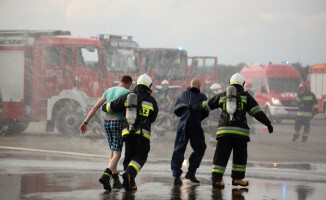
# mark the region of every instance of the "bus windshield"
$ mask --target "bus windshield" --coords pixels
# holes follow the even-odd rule
[[[104,64],[106,71],[116,73],[138,73],[139,71],[139,51],[136,51],[132,49],[117,49],[113,50],[111,49],[109,50],[105,50],[104,53]]]
[[[280,92],[284,91],[289,92],[297,91],[298,88],[301,81],[299,78],[268,78],[268,82],[270,91]]]
[[[149,50],[144,50],[144,56],[143,61],[144,65],[144,69],[147,73],[153,70],[156,72],[156,78],[159,80],[165,80],[163,79],[172,80],[185,80],[186,78],[186,71],[187,53],[184,51],[179,51],[175,49],[147,49]]]

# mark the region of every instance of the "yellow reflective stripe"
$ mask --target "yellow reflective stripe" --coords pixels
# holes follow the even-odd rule
[[[106,110],[109,114],[110,112],[110,103],[107,103],[106,106]]]
[[[143,136],[148,139],[150,140],[151,137],[149,137],[151,136],[143,132]],[[139,129],[137,132],[136,130],[136,134],[141,134],[141,131]]]
[[[225,134],[235,134],[249,137],[249,133],[243,132],[244,131],[230,130],[220,130],[216,132],[216,135]]]
[[[125,129],[122,131],[122,136],[123,136],[130,133],[129,132],[129,131]]]
[[[127,102],[125,102],[124,104],[125,108],[127,106]]]
[[[140,169],[139,168],[136,164],[132,163],[129,163],[129,167],[130,166],[134,167],[137,172],[138,173]]]
[[[144,104],[142,104],[142,108],[153,110],[155,109],[151,106]]]
[[[234,168],[233,166],[232,171],[245,172],[246,170],[246,168]]]
[[[111,175],[109,173],[105,172],[104,173],[104,174],[110,177]]]
[[[202,103],[202,107],[203,107],[205,111],[209,111],[208,110],[206,106],[206,101],[203,101]]]
[[[212,169],[212,172],[224,174],[225,171],[220,169]]]

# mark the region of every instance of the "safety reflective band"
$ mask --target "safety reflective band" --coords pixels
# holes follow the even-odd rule
[[[147,82],[143,82],[139,81],[138,83],[137,81],[137,86],[139,84],[143,84],[149,87],[149,84]]]
[[[244,108],[244,104],[247,104],[247,101],[246,96],[244,99],[243,96],[241,96],[241,110],[245,109]]]
[[[236,83],[242,85],[242,82],[238,81],[231,81],[231,84],[235,84]]]
[[[214,165],[212,167],[212,172],[224,174],[226,168],[222,166]]]
[[[312,116],[312,112],[297,112],[297,116],[302,116],[311,117]]]
[[[105,172],[104,173],[104,174],[110,177],[112,176],[108,173],[106,172]]]
[[[110,103],[107,103],[106,106],[106,110],[108,113],[112,113],[110,111]]]
[[[151,133],[150,132],[144,129],[143,128],[142,132],[139,130],[135,132],[135,134],[139,134],[144,136],[146,138],[150,140],[151,139],[151,135],[150,137]],[[127,135],[125,134],[130,134],[129,130],[127,129],[123,129],[122,132],[122,136]]]
[[[132,166],[136,171],[138,175],[139,170],[141,169],[141,165],[137,162],[133,160],[129,163],[128,167],[129,166]]]
[[[216,135],[225,134],[236,134],[244,136],[249,137],[250,133],[249,135],[249,130],[243,128],[235,127],[220,127],[216,133]]]
[[[219,101],[219,104],[223,104],[223,106],[222,110],[225,110],[225,102],[226,102],[225,98],[221,98]]]
[[[206,101],[204,101],[202,102],[202,106],[206,112],[207,110],[208,112],[208,109],[206,105]]]
[[[246,170],[246,168],[238,168],[232,167],[232,171],[245,172]]]
[[[253,107],[251,110],[250,108],[249,114],[252,116],[256,115],[257,113],[262,111],[263,110],[259,107],[261,106],[257,106]]]
[[[313,99],[313,97],[311,96],[304,96],[303,99],[305,101],[309,101]]]
[[[318,108],[318,104],[316,104],[315,103],[314,108]]]

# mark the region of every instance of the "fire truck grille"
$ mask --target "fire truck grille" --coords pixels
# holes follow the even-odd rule
[[[297,105],[296,101],[283,101],[283,105],[285,106],[289,106],[293,107],[297,106]]]

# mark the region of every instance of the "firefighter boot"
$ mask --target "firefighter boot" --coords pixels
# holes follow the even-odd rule
[[[233,179],[232,181],[232,185],[237,186],[248,186],[249,185],[248,181],[241,179]]]
[[[174,186],[181,186],[182,185],[182,181],[180,177],[181,176],[175,176],[174,181]]]
[[[244,198],[243,194],[246,193],[248,193],[249,190],[247,188],[243,188],[237,189],[233,188],[235,189],[232,189],[232,199],[244,199]]]
[[[296,141],[299,137],[299,134],[294,134],[292,140],[292,141]]]
[[[190,172],[188,171],[185,176],[185,178],[190,180],[192,182],[198,184],[200,184],[200,181],[195,177],[195,173],[194,172]]]
[[[104,172],[104,173],[99,180],[100,183],[103,184],[103,188],[108,191],[111,191],[110,178],[111,180],[112,173],[110,169],[108,167]]]
[[[302,142],[306,142],[308,137],[306,136],[302,136]]]
[[[121,189],[122,187],[122,185],[119,179],[119,178],[118,174],[112,174],[113,184],[113,189]]]
[[[212,187],[216,189],[216,188],[219,189],[223,189],[224,187],[224,183],[222,181],[222,177],[218,176],[218,174],[214,172],[212,174]]]
[[[132,175],[127,172],[126,172],[122,175],[123,179],[123,187],[124,187],[126,191],[133,191],[137,190],[137,187],[135,181],[133,176],[132,178]]]

